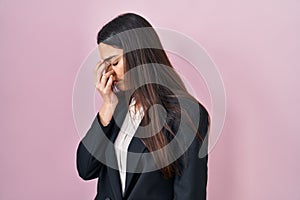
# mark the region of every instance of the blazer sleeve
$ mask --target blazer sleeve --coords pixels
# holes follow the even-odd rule
[[[185,154],[184,160],[186,164],[183,164],[182,170],[180,175],[174,177],[174,200],[206,200],[207,175],[208,165],[207,167],[208,161],[208,156],[207,152],[205,157],[199,158],[199,149],[203,146],[206,152],[208,148],[208,138],[204,139],[208,134],[209,124],[210,122],[208,113],[206,109],[199,103],[200,109],[200,118],[198,126],[198,130],[204,142],[199,141],[199,140],[196,136]]]
[[[205,200],[206,198],[207,175],[207,166],[208,156],[201,158],[198,157],[199,148],[198,148],[196,143],[200,143],[196,139],[192,144],[189,149],[187,153],[187,165],[183,169],[180,176],[176,176],[174,180],[174,200]]]
[[[84,180],[89,180],[97,178],[99,175],[100,170],[103,165],[99,160],[100,158],[104,156],[105,149],[107,145],[106,141],[104,137],[109,134],[115,122],[113,118],[112,119],[107,126],[103,126],[100,120],[98,112],[97,115],[94,119],[91,126],[83,138],[80,142],[77,149],[76,159],[77,169],[79,176]]]

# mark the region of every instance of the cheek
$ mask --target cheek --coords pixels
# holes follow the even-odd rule
[[[118,74],[123,75],[124,75],[125,69],[125,65],[124,67],[123,61],[120,61],[118,67],[117,65],[118,69],[117,67],[118,73]]]
[[[113,66],[112,68],[118,77],[120,77],[124,75],[124,67],[123,63],[119,63],[117,66]]]

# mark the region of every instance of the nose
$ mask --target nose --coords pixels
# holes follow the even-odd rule
[[[114,71],[114,67],[111,65],[110,65],[106,68],[106,72],[112,71],[113,79],[114,81],[116,78],[116,74],[117,76],[115,69]]]
[[[113,70],[112,65],[109,63],[107,63],[107,66],[106,71],[109,71]]]

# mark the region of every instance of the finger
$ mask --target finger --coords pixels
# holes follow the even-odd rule
[[[105,74],[107,73],[103,74],[102,75],[100,78],[100,82],[101,88],[105,89],[104,88],[106,87],[107,81],[109,77],[110,76],[108,76]]]
[[[95,83],[97,81],[98,81],[101,75],[101,74],[107,72],[105,71],[107,67],[107,66],[105,62],[98,62],[94,70]]]
[[[111,70],[107,72],[105,70],[100,78],[101,79],[105,80],[105,77],[107,82],[107,80],[110,76],[111,75],[115,74],[114,73],[114,72],[115,71]]]
[[[113,70],[109,70],[111,71],[106,71],[108,72],[104,73],[106,77],[110,78],[109,77],[109,76],[114,74],[114,71]]]
[[[101,64],[100,62],[100,67],[98,67],[98,70],[94,72],[94,76],[95,80],[94,79],[95,85],[96,85],[100,83],[100,79],[101,79],[103,74],[106,74],[107,70],[107,63],[103,63]],[[107,75],[105,76],[109,77],[110,73]]]
[[[96,87],[101,93],[105,87],[107,80],[107,76],[104,74],[99,74],[98,72],[96,83]]]
[[[104,89],[105,92],[112,91],[113,76],[111,74],[108,79],[107,83]]]

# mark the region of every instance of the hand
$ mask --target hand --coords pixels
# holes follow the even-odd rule
[[[108,69],[106,63],[98,63],[95,69],[95,85],[98,91],[103,99],[103,103],[106,104],[113,104],[117,103],[118,99],[116,95],[114,93],[112,89],[114,71],[111,68],[109,71],[105,71]]]
[[[95,69],[95,85],[103,100],[103,103],[100,109],[99,114],[101,122],[104,126],[108,124],[109,123],[111,119],[117,104],[118,104],[118,99],[117,97],[112,90],[113,79],[113,75],[114,71],[112,70],[108,70],[110,71],[106,72],[107,66],[105,63],[98,63]]]

